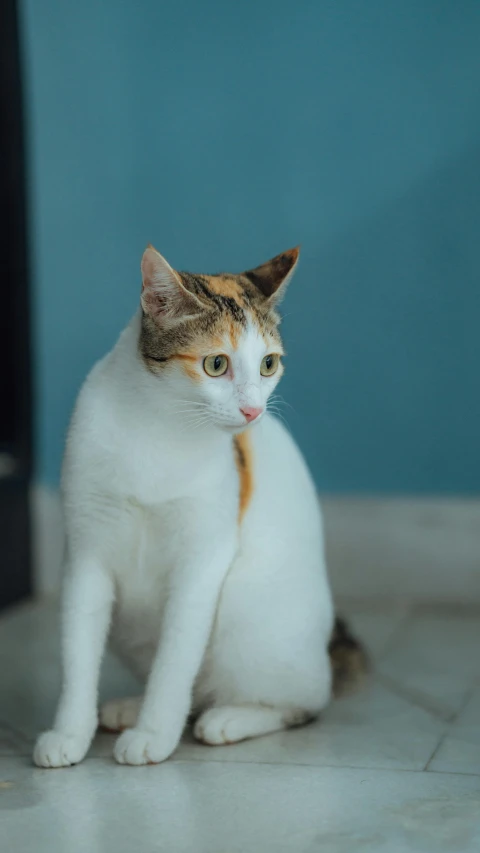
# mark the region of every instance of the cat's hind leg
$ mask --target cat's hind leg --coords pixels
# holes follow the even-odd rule
[[[313,718],[313,714],[303,710],[294,708],[284,709],[262,705],[253,704],[249,705],[229,705],[210,708],[201,715],[195,724],[194,733],[196,739],[208,745],[219,745],[232,744],[247,739],[275,732],[283,729],[306,724]]]
[[[121,732],[129,728],[133,728],[136,724],[142,701],[142,696],[136,697],[129,697],[107,701],[101,706],[100,713],[100,727],[111,732]]]

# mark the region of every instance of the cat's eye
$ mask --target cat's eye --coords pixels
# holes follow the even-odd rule
[[[279,365],[280,358],[278,354],[267,354],[263,359],[261,363],[260,372],[262,376],[270,376],[276,373]]]
[[[206,373],[212,377],[218,377],[224,375],[227,371],[229,362],[227,356],[221,354],[209,355],[204,359],[203,366]]]

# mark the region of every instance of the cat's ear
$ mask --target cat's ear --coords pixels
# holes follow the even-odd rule
[[[289,282],[295,270],[299,256],[300,247],[296,247],[276,256],[262,265],[255,268],[244,273],[247,278],[258,288],[265,298],[273,304],[280,302],[284,295]]]
[[[179,274],[172,268],[161,254],[153,246],[148,245],[143,255],[141,263],[142,279],[142,288],[141,301],[144,312],[159,322],[176,322],[197,316],[205,307],[196,296],[188,291],[184,285]]]

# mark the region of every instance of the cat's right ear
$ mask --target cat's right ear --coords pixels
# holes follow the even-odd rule
[[[255,285],[265,298],[271,305],[275,305],[279,303],[283,297],[289,282],[293,276],[298,260],[301,247],[297,246],[280,254],[263,264],[244,273],[245,276]]]
[[[141,302],[144,312],[149,315],[158,322],[165,323],[173,323],[197,316],[204,308],[200,300],[186,289],[179,274],[172,268],[161,254],[153,246],[148,245],[143,255],[141,263],[142,279],[142,287]]]

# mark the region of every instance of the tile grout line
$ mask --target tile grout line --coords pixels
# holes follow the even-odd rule
[[[180,758],[173,759],[173,763],[181,764],[192,763],[215,765],[228,765],[232,764],[236,766],[242,765],[259,766],[284,767],[309,767],[317,769],[326,769],[339,771],[346,770],[356,770],[375,773],[379,772],[384,773],[409,773],[422,774],[426,771],[422,767],[418,768],[394,767],[377,766],[371,767],[360,765],[355,765],[315,764],[296,762],[281,763],[275,762],[235,761],[218,761],[207,759],[199,759]],[[446,775],[457,775],[472,776],[476,778],[480,778],[480,774],[461,771],[430,771],[431,773],[439,776]]]
[[[408,702],[417,708],[429,714],[433,719],[446,725],[450,725],[455,717],[456,711],[444,711],[438,707],[434,707],[434,703],[430,703],[428,697],[419,692],[404,686],[387,674],[377,670],[375,675],[376,679],[380,685],[391,691],[394,695]]]
[[[340,772],[345,770],[376,774],[381,773],[393,773],[421,775],[425,773],[424,768],[381,767],[383,766],[368,767],[361,765],[345,765],[311,764],[296,762],[281,763],[273,762],[238,761],[221,761],[198,759],[185,759],[175,759],[155,765],[159,767],[163,764],[205,765],[222,767],[229,766],[238,767],[242,766],[255,767],[301,768],[315,770],[329,770]],[[99,763],[115,769],[122,766],[128,774],[129,768],[122,765],[118,765],[111,757],[92,756],[86,758],[78,764],[60,768],[48,768],[38,767],[30,760],[21,765],[25,769],[29,769],[34,772],[52,772],[52,770],[71,770],[86,763]],[[467,771],[430,770],[427,775],[436,776],[462,776],[480,779],[480,773],[466,772]],[[29,759],[30,754],[0,754],[1,759]],[[135,765],[134,769],[139,769]]]
[[[364,772],[381,773],[412,773],[420,775],[425,772],[424,768],[387,767],[383,766],[370,767],[359,765],[314,764],[301,762],[243,761],[219,761],[211,759],[177,758],[172,758],[155,766],[166,764],[207,764],[211,766],[240,766],[244,765],[258,767],[297,767],[310,768],[314,770],[325,769],[337,771],[348,770],[356,770]],[[111,757],[103,756],[89,756],[80,763],[91,762],[105,762],[114,767],[124,767],[128,773],[128,768],[124,765],[118,765]],[[431,775],[443,776],[448,775],[480,778],[480,774],[462,771],[430,771]]]
[[[439,740],[432,753],[425,765],[422,772],[436,772],[434,771],[430,771],[430,766],[435,757],[444,743],[451,729],[451,724],[442,734],[439,739]]]
[[[452,730],[454,726],[472,698],[477,688],[476,681],[475,679],[474,683],[467,692],[463,702],[456,712],[453,715],[448,726],[440,738],[438,743],[424,767],[424,772],[438,772],[436,771],[430,771],[430,766],[438,753],[441,747]]]

